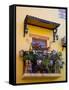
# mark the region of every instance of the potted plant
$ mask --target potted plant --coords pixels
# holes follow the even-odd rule
[[[48,52],[47,54],[42,61],[43,66],[45,67],[44,72],[49,73],[50,71],[49,67],[50,61],[50,54]]]
[[[60,73],[61,68],[63,68],[64,61],[63,63],[62,58],[62,53],[61,52],[57,52],[56,58],[57,58],[55,62],[55,73]]]
[[[63,66],[64,62],[62,60],[62,53],[54,50],[51,52],[50,60],[54,61],[53,62],[53,68],[52,66],[54,73],[60,73],[60,71]]]
[[[31,69],[30,67],[31,72],[35,73],[33,72],[35,72],[35,68],[37,57],[38,56],[31,51],[28,52],[25,52],[24,57],[23,55],[23,59],[25,63],[25,68],[26,66],[26,61],[29,65],[29,61],[31,64]]]
[[[23,57],[24,63],[24,67],[25,71],[24,69],[25,73],[31,73],[32,71],[32,65],[31,60],[32,56],[30,55],[28,51],[25,51]]]
[[[49,59],[44,59],[42,63],[45,67],[44,72],[49,73],[49,61],[50,63]]]
[[[43,60],[42,63],[45,67],[46,74],[47,73],[60,73],[61,68],[63,68],[64,61],[63,63],[62,58],[62,53],[60,52],[58,52],[54,50],[55,51],[50,51],[52,52],[47,55],[46,56]]]

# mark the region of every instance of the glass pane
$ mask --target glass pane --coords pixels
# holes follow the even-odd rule
[[[42,48],[46,48],[46,41],[44,40],[37,39],[33,39],[32,41],[32,45],[33,47]]]

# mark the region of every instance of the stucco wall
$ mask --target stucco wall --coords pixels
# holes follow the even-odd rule
[[[61,74],[59,78],[42,78],[44,77],[40,78],[27,78],[23,79],[23,62],[21,58],[19,56],[19,52],[21,49],[28,50],[32,39],[31,38],[30,36],[29,38],[29,33],[32,33],[45,36],[45,35],[49,37],[51,39],[48,41],[52,41],[53,39],[53,35],[52,31],[44,29],[44,28],[37,27],[29,25],[28,24],[29,32],[24,38],[23,36],[24,24],[24,20],[27,14],[28,15],[29,15],[41,18],[47,20],[48,20],[59,23],[61,24],[59,28],[58,29],[59,40],[54,43],[51,43],[51,49],[56,49],[63,52],[61,53],[63,53],[63,58],[64,62],[66,62],[65,52],[66,50],[64,49],[63,51],[62,50],[61,43],[61,39],[65,34],[65,27],[66,29],[65,24],[65,20],[58,17],[58,9],[54,9],[42,8],[38,8],[22,7],[16,7],[16,83],[21,83],[36,82],[42,82],[46,81],[44,82],[57,81],[64,81],[66,79],[65,76],[66,78],[65,73],[66,75],[65,71],[66,73],[65,69],[66,68],[64,63],[64,66],[62,70],[61,69]]]

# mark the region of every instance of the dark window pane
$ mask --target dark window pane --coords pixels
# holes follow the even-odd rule
[[[44,40],[37,39],[33,39],[32,41],[32,45],[33,47],[44,48],[46,47],[46,41]]]

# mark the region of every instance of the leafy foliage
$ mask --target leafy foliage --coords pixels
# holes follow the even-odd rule
[[[35,53],[35,54],[31,51],[27,52],[25,52],[23,58],[25,60],[30,60],[32,63],[32,68],[31,66],[32,70],[35,70],[35,72],[41,71],[39,72],[44,73],[42,72],[51,73],[60,73],[60,69],[63,68],[64,61],[63,63],[62,59],[62,53],[61,52],[51,51],[51,53],[47,53],[47,55],[41,57],[44,59],[42,59],[42,63],[39,65],[37,65],[37,60],[40,60],[39,55],[40,54]]]

